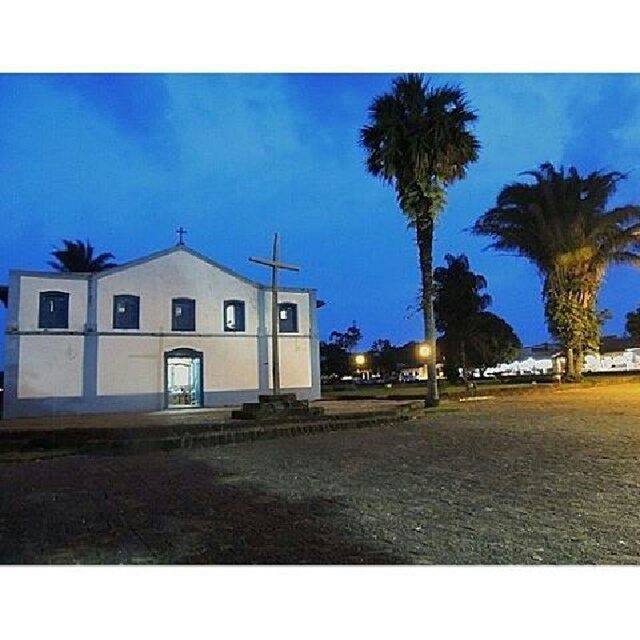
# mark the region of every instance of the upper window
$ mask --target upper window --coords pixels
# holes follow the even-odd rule
[[[68,328],[68,320],[69,294],[65,292],[50,291],[40,293],[39,306],[39,328]]]
[[[234,331],[239,332],[245,331],[245,306],[244,302],[236,300],[230,300],[224,302],[224,330],[232,332]]]
[[[279,333],[296,333],[298,329],[297,305],[292,303],[280,303],[279,306],[278,318],[279,316]]]
[[[113,328],[118,329],[139,329],[139,307],[140,297],[132,295],[116,295],[113,300]]]
[[[172,331],[195,331],[195,300],[187,298],[176,298],[172,300]]]

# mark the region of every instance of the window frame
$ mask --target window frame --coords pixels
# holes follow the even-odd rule
[[[196,332],[196,302],[195,298],[181,297],[172,298],[171,313],[171,330],[178,332]],[[191,308],[192,314],[192,322],[187,328],[176,326],[176,319],[181,316],[176,316],[176,308],[184,303],[188,303]]]
[[[138,330],[140,327],[140,296],[132,294],[118,294],[113,296],[113,308],[112,329],[129,330]],[[133,302],[135,305],[135,316],[128,326],[118,326],[118,321],[121,315],[117,312],[118,305],[120,301],[128,302]],[[131,312],[125,312],[124,316],[126,320]]]
[[[225,332],[238,333],[246,332],[246,306],[244,300],[234,299],[224,300],[223,307],[223,329]],[[234,308],[234,318],[235,326],[230,328],[227,324],[227,310],[230,306]],[[241,322],[237,322],[239,317],[240,317]],[[240,310],[240,314],[238,314],[238,310]]]
[[[288,334],[299,333],[298,308],[298,304],[290,302],[282,302],[278,304],[278,333],[281,334],[283,333]],[[293,316],[293,329],[289,330],[282,328],[283,323],[283,319],[281,318],[281,314],[283,310],[292,310],[294,315]]]
[[[38,329],[69,329],[69,305],[70,293],[62,291],[49,290],[49,291],[39,291],[38,324]],[[56,299],[63,302],[64,314],[59,310],[54,309],[53,313],[46,318],[43,314],[44,306],[47,302],[55,302]],[[52,314],[56,314],[64,318],[64,321],[60,320],[57,324],[51,320],[57,317]]]

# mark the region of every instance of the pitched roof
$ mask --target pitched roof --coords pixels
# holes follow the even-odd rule
[[[267,289],[267,286],[250,279],[215,261],[193,249],[184,245],[176,245],[167,249],[155,252],[146,256],[132,260],[123,264],[94,273],[46,272],[10,270],[10,273],[44,277],[88,279],[89,278],[102,278],[152,261],[179,251],[184,252],[233,277],[260,289]],[[292,292],[315,292],[314,288],[279,287],[279,291]]]
[[[254,286],[260,287],[260,284],[216,262],[204,255],[185,245],[176,245],[167,249],[155,252],[146,256],[125,263],[96,273],[96,278],[102,278],[121,271],[144,264],[168,255],[178,252],[185,252],[202,261],[234,277]]]

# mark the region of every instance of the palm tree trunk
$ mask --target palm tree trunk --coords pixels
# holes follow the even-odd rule
[[[428,379],[427,384],[427,396],[424,403],[428,407],[433,407],[439,405],[439,397],[436,366],[436,334],[433,299],[434,290],[433,285],[433,243],[434,221],[429,214],[419,217],[416,221],[416,232],[422,283],[422,305],[425,333],[425,341],[428,347],[427,364]]]

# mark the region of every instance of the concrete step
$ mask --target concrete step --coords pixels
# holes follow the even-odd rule
[[[233,411],[231,415],[232,419],[245,420],[265,420],[313,416],[321,415],[324,411],[322,408],[315,407],[311,410],[308,400],[298,400],[295,394],[280,394],[276,396],[272,395],[259,395],[259,402],[254,402],[244,403],[241,409]]]

